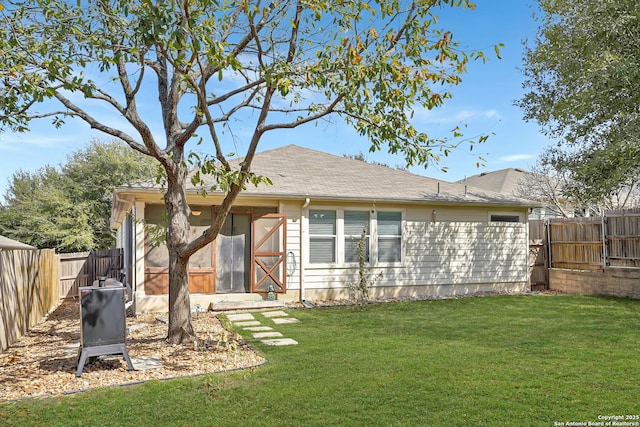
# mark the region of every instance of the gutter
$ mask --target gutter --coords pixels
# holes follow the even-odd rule
[[[301,238],[300,247],[300,251],[299,255],[300,259],[299,266],[299,273],[300,295],[300,302],[304,302],[306,299],[303,282],[304,259],[303,256],[304,241],[303,230],[303,221],[304,211],[310,204],[310,199],[307,195],[301,208],[300,223],[300,240]]]

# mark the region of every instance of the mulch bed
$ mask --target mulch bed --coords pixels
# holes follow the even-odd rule
[[[0,402],[28,398],[61,395],[101,387],[135,383],[149,380],[191,376],[257,366],[266,360],[242,341],[240,337],[224,329],[217,317],[211,312],[201,313],[193,317],[192,323],[199,340],[199,345],[170,345],[166,343],[167,324],[157,320],[158,314],[147,314],[127,317],[127,328],[131,328],[126,344],[131,359],[152,358],[161,359],[162,367],[130,372],[122,356],[101,357],[91,363],[86,363],[81,377],[75,377],[80,336],[80,318],[78,302],[66,300],[17,342],[4,352],[0,353]]]

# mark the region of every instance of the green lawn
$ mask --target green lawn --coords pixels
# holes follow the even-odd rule
[[[350,307],[289,311],[302,323],[274,326],[277,330],[299,342],[299,346],[267,347],[258,342],[253,343],[270,361],[256,370],[100,390],[56,399],[34,400],[0,405],[0,425],[64,426],[83,425],[253,426],[346,425],[513,426],[551,426],[563,422],[597,422],[599,416],[640,414],[640,300],[569,296],[498,296],[490,297],[371,305],[364,313]],[[257,315],[264,324],[271,322]]]

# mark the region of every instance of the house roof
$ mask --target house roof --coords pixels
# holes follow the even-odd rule
[[[34,249],[38,249],[33,246],[11,239],[4,236],[0,235],[0,250],[13,250]]]
[[[253,196],[286,199],[303,199],[341,201],[416,203],[431,203],[441,205],[490,205],[504,207],[529,207],[536,206],[534,202],[513,196],[469,187],[462,184],[446,182],[415,174],[342,156],[334,155],[294,145],[288,145],[282,147],[257,153],[254,158],[251,169],[256,174],[269,177],[274,185],[261,184],[258,188],[248,183],[246,190],[242,192],[243,197]],[[122,196],[128,193],[137,193],[155,191],[160,192],[161,188],[155,183],[142,183],[118,188],[113,201],[122,200]],[[214,183],[212,176],[206,176],[208,187]],[[243,159],[239,158],[229,162],[238,166]],[[198,189],[189,184],[187,191],[197,192]]]
[[[512,196],[517,193],[519,183],[529,178],[531,174],[521,169],[513,168],[509,168],[488,172],[484,172],[456,182],[462,184],[485,190]]]

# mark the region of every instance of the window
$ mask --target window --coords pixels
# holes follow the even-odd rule
[[[503,222],[516,223],[520,222],[520,216],[516,214],[517,215],[499,214],[491,214],[490,217],[490,221],[493,222]]]
[[[368,263],[370,255],[369,245],[370,239],[369,211],[344,211],[344,240],[345,246],[344,251],[345,263],[355,263],[359,262],[358,249],[358,244],[362,236],[363,230],[365,233],[365,242],[364,251],[365,259]]]
[[[146,205],[144,213],[148,229],[145,234],[145,258],[147,267],[168,268],[169,264],[169,256],[167,247],[164,241],[166,238],[166,229],[168,221],[166,210],[164,205],[156,204],[158,205]],[[164,242],[158,243],[154,240],[158,238],[162,238]]]
[[[147,223],[150,227],[146,234],[145,242],[146,252],[146,266],[149,268],[168,268],[169,264],[169,255],[166,243],[166,229],[168,221],[165,205],[153,204],[145,206],[145,218]],[[189,219],[190,225],[190,229],[188,237],[191,240],[199,236],[210,226],[212,219],[212,215],[211,208],[207,206],[200,206],[198,207],[192,207],[192,212],[199,212],[196,214],[192,214]],[[212,255],[212,243],[210,243],[192,255],[189,260],[189,268],[212,268],[213,264]],[[160,238],[164,240],[159,244],[153,240]]]
[[[402,216],[401,212],[377,212],[378,256],[378,262],[401,262],[402,237]]]
[[[310,210],[309,216],[310,252],[310,263],[336,263],[336,212],[329,210]]]

